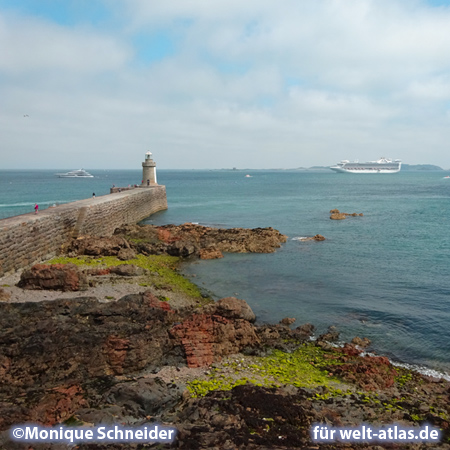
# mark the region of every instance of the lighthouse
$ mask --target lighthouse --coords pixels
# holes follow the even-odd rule
[[[152,153],[148,151],[145,155],[145,160],[142,164],[143,169],[142,182],[141,186],[145,187],[146,186],[152,186],[157,185],[156,168],[156,164],[152,158]]]

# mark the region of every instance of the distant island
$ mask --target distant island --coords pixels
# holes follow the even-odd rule
[[[402,164],[401,170],[404,171],[443,171],[444,169],[438,166],[429,164],[422,164],[416,165]]]
[[[329,171],[331,166],[311,166],[313,167],[282,168],[260,169],[254,169],[250,168],[240,169],[234,167],[233,169],[221,168],[223,169],[216,169],[214,170],[229,171],[231,170],[236,171],[298,171]],[[402,163],[401,171],[444,171],[444,169],[439,166],[430,164],[417,164],[415,165]]]

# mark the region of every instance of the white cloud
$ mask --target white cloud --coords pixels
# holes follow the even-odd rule
[[[81,28],[69,29],[49,22],[10,15],[0,15],[0,72],[18,74],[40,71],[45,72],[55,70],[82,73],[105,71],[119,69],[131,58],[131,49],[113,36],[103,35],[91,29]]]
[[[83,156],[87,167],[138,167],[143,153],[151,146],[160,167],[292,167],[334,163],[342,158],[374,159],[382,153],[412,163],[427,162],[450,166],[446,150],[449,136],[448,126],[450,22],[450,8],[432,8],[417,0],[317,0],[313,2],[288,0],[275,3],[267,0],[227,1],[174,0],[170,2],[150,2],[146,0],[128,0],[122,3],[124,22],[121,27],[97,29],[78,26],[62,26],[37,18],[0,14],[0,95],[3,101],[0,116],[0,145],[21,156],[8,155],[10,167],[17,167],[38,148],[42,167],[76,167]],[[132,43],[135,33],[161,31],[173,37],[175,52],[157,62],[136,61]]]

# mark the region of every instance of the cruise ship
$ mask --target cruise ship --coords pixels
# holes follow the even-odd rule
[[[397,159],[398,160],[392,160],[383,157],[377,161],[372,161],[361,163],[357,161],[351,162],[347,160],[343,160],[334,166],[330,167],[331,170],[342,173],[359,173],[363,174],[370,173],[380,173],[387,174],[396,173],[401,170],[401,161]]]

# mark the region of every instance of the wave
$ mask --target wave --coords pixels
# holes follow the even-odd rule
[[[440,371],[430,368],[426,366],[416,364],[402,363],[394,360],[385,354],[379,354],[368,351],[362,351],[361,355],[362,357],[369,356],[373,357],[378,356],[384,356],[388,358],[390,363],[395,367],[398,367],[417,372],[422,375],[427,376],[438,379],[443,379],[450,382],[450,373],[444,371]],[[336,348],[340,347],[344,347],[345,343],[344,341],[341,341],[337,343],[330,343],[331,346]],[[310,341],[316,341],[318,337],[310,337]]]
[[[306,237],[295,237],[290,240],[299,241],[303,241],[309,239]]]
[[[450,374],[446,372],[442,372],[423,366],[413,364],[403,363],[396,362],[391,360],[391,364],[394,366],[399,367],[418,372],[423,375],[424,375],[439,379],[442,378],[446,380],[446,381],[450,381]]]
[[[19,202],[21,203],[16,203],[0,204],[0,208],[6,208],[23,207],[34,206],[36,202]],[[76,200],[51,200],[49,201],[42,201],[38,202],[39,207],[40,206],[50,205],[57,204],[55,205],[63,204],[71,202]]]

